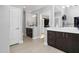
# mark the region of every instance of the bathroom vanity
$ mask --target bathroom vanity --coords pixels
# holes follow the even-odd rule
[[[33,27],[35,26],[31,27],[27,27],[26,30],[26,35],[31,38],[34,39],[39,39],[40,37],[40,33],[39,35],[40,31],[39,33],[39,27]]]
[[[65,52],[72,53],[79,53],[79,32],[78,28],[66,27],[64,28],[47,28],[47,43],[48,45],[56,48],[61,50]]]
[[[26,28],[26,34],[27,36],[32,38],[33,36],[33,28]]]

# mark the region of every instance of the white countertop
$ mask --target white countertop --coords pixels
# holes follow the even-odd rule
[[[55,27],[51,28],[52,27],[48,28],[47,29],[47,30],[56,31],[62,32],[73,33],[79,34],[79,29],[74,27],[65,27],[59,28]]]
[[[32,28],[33,30],[34,26],[29,26],[25,28]]]

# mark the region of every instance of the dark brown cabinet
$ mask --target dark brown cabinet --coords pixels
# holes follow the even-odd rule
[[[72,52],[77,52],[75,53],[79,52],[79,35],[77,34],[72,34]]]
[[[64,40],[63,34],[64,36],[64,33],[58,32],[57,31],[55,37],[56,35],[56,48],[63,50],[64,48],[64,41],[63,38]],[[58,46],[58,44],[59,44],[59,45]]]
[[[50,45],[54,47],[56,46],[56,37],[55,36],[56,32],[51,33],[53,32],[51,31],[49,31],[47,35],[49,40],[47,41],[48,43],[48,45]]]
[[[27,36],[32,38],[33,36],[33,29],[31,28],[26,28],[26,34]]]
[[[73,53],[78,53],[79,51],[79,34],[71,33],[60,32],[54,31],[47,31],[47,35],[48,33],[47,38],[48,45],[52,46],[56,48],[57,48],[66,52]]]
[[[69,35],[71,34],[67,33],[63,33],[64,35],[63,34],[64,45],[63,43],[64,48],[63,51],[67,52],[71,52],[72,42],[72,40],[70,36]]]

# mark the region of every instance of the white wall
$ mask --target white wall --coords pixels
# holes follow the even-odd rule
[[[26,13],[26,27],[27,27],[32,24],[31,19],[32,21],[32,17],[30,13]]]
[[[9,52],[9,8],[6,6],[0,6],[0,54],[2,52],[6,52],[4,53]]]
[[[62,27],[62,17],[64,14],[64,10],[63,5],[56,5],[54,8],[54,17],[55,23],[55,27]]]
[[[74,7],[70,7],[66,9],[67,11],[66,12],[67,18],[66,25],[68,26],[72,26],[73,28],[74,24],[74,17],[75,17],[79,16],[79,6],[72,6]]]
[[[29,12],[27,12],[26,15],[26,27],[29,27],[31,25],[35,25],[36,19],[35,15]]]

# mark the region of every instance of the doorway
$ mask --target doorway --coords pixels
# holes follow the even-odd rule
[[[41,14],[40,17],[40,34],[41,38],[44,38],[45,36],[45,29],[49,27],[49,15],[47,15]]]

